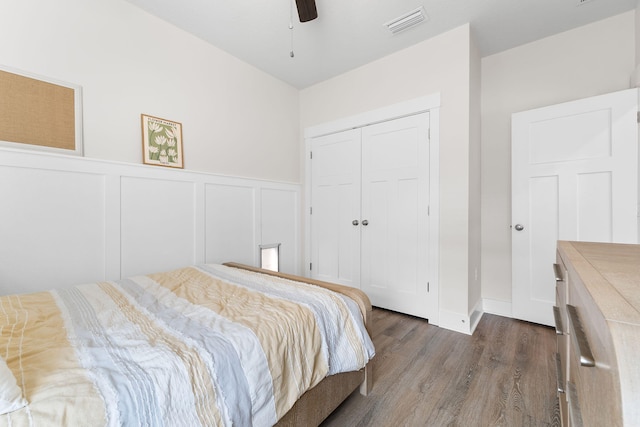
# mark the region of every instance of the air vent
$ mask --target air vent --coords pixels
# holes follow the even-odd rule
[[[420,7],[407,13],[384,24],[383,25],[388,28],[389,31],[394,34],[404,31],[415,26],[428,19],[424,7],[420,5]]]

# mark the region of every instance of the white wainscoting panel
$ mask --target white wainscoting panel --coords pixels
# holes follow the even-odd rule
[[[298,199],[296,194],[290,191],[275,189],[262,189],[261,194],[261,228],[262,232],[261,237],[262,244],[280,243],[279,263],[281,271],[294,271],[298,263],[298,252],[293,250],[297,236],[295,231],[299,229],[298,222],[299,212]]]
[[[46,288],[63,286],[71,282],[79,283],[105,277],[105,218],[104,214],[105,184],[103,176],[96,174],[67,172],[51,170],[10,167],[2,167],[0,171],[0,292],[4,294],[11,293],[25,293]],[[29,277],[29,281],[22,280],[26,273]]]
[[[131,177],[122,177],[121,184],[121,273],[124,277],[169,270],[196,263],[195,248],[195,183],[191,182]]]
[[[207,263],[222,263],[228,261],[234,261],[257,266],[258,237],[256,233],[256,193],[255,188],[251,186],[206,184],[205,189],[205,230],[206,236],[205,259]]]
[[[232,261],[258,265],[258,245],[280,241],[282,254],[281,270],[298,275],[300,185],[224,176],[143,165],[130,164],[0,147],[0,294],[23,293],[167,270],[193,264]]]

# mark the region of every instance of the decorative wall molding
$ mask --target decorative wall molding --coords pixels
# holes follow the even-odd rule
[[[0,235],[3,243],[0,247],[0,294],[28,292],[81,283],[115,279],[196,264],[235,261],[257,266],[260,243],[281,243],[280,255],[282,271],[299,275],[299,229],[300,185],[114,162],[24,150],[0,149]]]
[[[314,126],[306,128],[304,132],[305,139],[316,137],[351,129],[363,127],[369,125],[399,118],[431,111],[440,108],[440,93],[436,93],[431,95],[420,97],[351,116]]]

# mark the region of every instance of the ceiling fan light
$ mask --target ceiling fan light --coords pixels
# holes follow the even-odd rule
[[[392,20],[387,22],[383,24],[392,34],[396,34],[403,31],[408,29],[425,21],[428,19],[424,7],[420,5],[420,7]]]

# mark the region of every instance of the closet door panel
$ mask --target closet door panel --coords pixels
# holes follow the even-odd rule
[[[394,203],[394,194],[392,182],[384,180],[369,182],[370,197],[367,201],[366,220],[369,225],[363,226],[362,243],[366,256],[362,258],[362,278],[366,278],[368,287],[377,289],[383,292],[391,285],[390,271],[396,270],[389,264],[398,258],[394,255],[397,251],[396,242],[392,237],[389,227],[395,219],[388,217],[396,212],[390,208]]]
[[[311,277],[318,279],[360,288],[360,201],[361,175],[360,130],[351,130],[336,134],[315,138],[312,142],[312,156],[311,217]]]
[[[420,181],[416,179],[404,179],[398,181],[398,186],[397,190],[398,198],[398,211],[401,215],[396,224],[397,230],[398,246],[396,275],[397,283],[396,288],[401,292],[411,294],[419,283],[418,270],[416,267],[420,262],[417,255],[421,252],[419,235],[416,231],[421,227],[418,206],[419,196],[418,192]]]
[[[362,218],[369,224],[362,227],[361,278],[362,289],[369,295],[373,305],[422,317],[428,318],[428,216],[429,193],[428,116],[426,113],[369,126],[363,129],[362,140]]]
[[[367,293],[373,305],[425,318],[438,315],[429,311],[433,305],[429,293],[429,159],[429,113],[424,113],[312,139],[311,144],[311,275],[315,278],[361,288]]]

